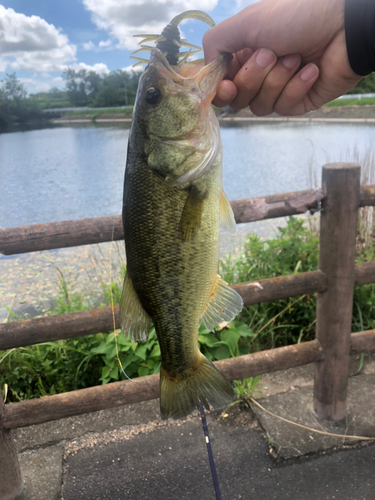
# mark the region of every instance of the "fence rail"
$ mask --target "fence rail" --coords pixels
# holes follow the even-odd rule
[[[70,313],[21,321],[0,324],[0,350],[3,350],[41,343],[113,331],[113,321],[112,310],[109,306],[103,308],[74,313]],[[327,289],[327,278],[321,270],[308,272],[265,279],[253,282],[231,285],[243,298],[244,306],[301,295],[323,292]],[[355,285],[361,285],[375,282],[375,262],[355,265]],[[119,306],[114,307],[115,326],[119,329]]]
[[[315,271],[261,280],[232,286],[241,294],[246,305],[317,292],[317,338],[313,341],[220,361],[214,363],[228,379],[233,380],[315,362],[314,409],[319,416],[336,421],[346,415],[346,403],[349,354],[375,351],[375,330],[350,334],[353,290],[355,285],[375,283],[375,262],[354,265],[358,207],[375,206],[375,185],[359,187],[360,167],[354,164],[330,164],[323,168],[323,189],[302,191],[231,202],[237,223],[247,222],[298,214],[319,209],[322,204],[319,269]],[[22,482],[13,442],[9,433],[11,429],[155,398],[159,395],[157,375],[130,380],[17,403],[4,404],[0,396],[0,474],[5,480],[0,483],[0,498],[14,498],[19,494]],[[124,239],[120,216],[114,216],[20,227],[0,230],[0,252],[6,255],[90,244]],[[112,308],[107,308],[0,325],[0,350],[113,330]],[[115,320],[118,327],[118,307],[115,307]]]

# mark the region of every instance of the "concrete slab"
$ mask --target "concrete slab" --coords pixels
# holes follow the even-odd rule
[[[61,445],[41,449],[26,451],[18,455],[21,472],[24,482],[24,486],[23,495],[21,496],[22,500],[60,500],[61,496],[62,460],[63,459],[64,447]]]
[[[159,416],[159,401],[155,400],[134,405],[73,417],[13,431],[26,488],[19,500],[90,499],[173,499],[214,498],[212,482],[200,420],[197,414],[179,422],[162,422]],[[311,434],[257,412],[265,432],[258,424],[251,411],[236,404],[223,415],[209,414],[208,418],[217,469],[224,499],[312,499],[373,500],[375,488],[375,446],[347,446],[342,439],[322,438]],[[312,365],[263,376],[258,387],[263,397],[259,400],[264,406],[282,416],[316,428],[327,429],[312,413]],[[330,431],[371,435],[375,435],[374,393],[375,389],[375,363],[370,361],[364,365],[360,375],[349,379],[349,416],[346,428],[331,427]],[[351,373],[355,373],[359,365],[359,357],[352,359]],[[344,450],[316,452],[315,451],[338,446]]]
[[[38,446],[57,443],[62,441],[74,439],[78,438],[88,433],[106,431],[120,428],[125,425],[133,425],[144,424],[151,421],[160,420],[159,400],[154,400],[107,410],[100,411],[53,421],[28,427],[13,430],[12,433],[16,447],[18,452]]]
[[[266,397],[277,394],[289,391],[296,387],[313,387],[314,381],[314,363],[298,367],[262,375],[257,387],[257,391],[260,391],[262,397]],[[375,373],[375,353],[368,353],[364,355],[363,364],[360,374],[370,374]],[[349,374],[357,373],[362,363],[361,355],[355,355],[350,358]]]
[[[215,498],[200,421],[197,416],[177,424],[167,424],[149,426],[137,434],[112,436],[112,441],[97,442],[92,446],[79,442],[79,450],[69,450],[65,459],[62,500],[150,500],[195,500],[199,498],[207,500]],[[375,478],[373,473],[375,462],[375,445],[317,455],[313,457],[287,461],[274,460],[270,455],[261,431],[254,424],[250,411],[241,411],[241,423],[230,417],[226,419],[209,416],[209,425],[217,470],[223,499],[290,500],[336,499],[345,500],[374,500]]]
[[[292,387],[289,391],[260,399],[259,402],[269,411],[281,417],[312,428],[329,433],[360,436],[375,437],[375,374],[353,377],[349,379],[348,407],[348,415],[346,420],[338,424],[323,421],[317,417],[313,411],[311,387]],[[317,434],[294,426],[266,413],[254,405],[254,410],[272,445],[276,450],[279,456],[287,459],[343,445],[349,442],[355,442],[344,438],[337,438],[326,435]]]

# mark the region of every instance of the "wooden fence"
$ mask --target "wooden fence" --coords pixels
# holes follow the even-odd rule
[[[375,262],[355,265],[355,256],[358,208],[366,206],[375,206],[375,185],[360,187],[360,167],[355,164],[330,164],[323,167],[322,189],[303,191],[231,202],[237,223],[294,215],[321,209],[319,269],[315,271],[233,285],[247,305],[299,295],[317,293],[317,306],[316,339],[312,341],[224,360],[214,363],[230,381],[315,362],[314,409],[319,416],[336,422],[346,416],[349,355],[375,350],[375,330],[351,333],[352,307],[354,286],[375,282]],[[159,375],[138,378],[136,383],[125,381],[22,402],[5,404],[0,396],[0,498],[14,499],[23,487],[17,458],[10,430],[62,418],[157,398],[159,394]],[[7,255],[110,241],[123,239],[121,216],[115,216],[4,229],[0,229],[0,253]],[[112,310],[107,307],[102,309],[2,324],[0,326],[0,350],[109,331],[113,329]],[[116,328],[118,325],[118,306],[115,310]]]

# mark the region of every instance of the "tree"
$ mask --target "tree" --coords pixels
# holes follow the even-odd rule
[[[133,71],[131,73],[121,70],[114,71],[103,77],[93,71],[88,71],[84,69],[77,71],[71,68],[64,69],[63,77],[66,81],[66,89],[69,100],[72,106],[80,106],[107,107],[130,105],[134,104],[140,73]]]
[[[137,88],[140,74],[137,72],[130,73],[122,70],[118,70],[110,73],[110,74],[103,78],[98,92],[93,102],[93,107],[107,107],[116,106],[133,105],[135,98]]]
[[[363,78],[350,92],[347,93],[351,94],[375,93],[375,73],[371,73]]]
[[[97,93],[100,87],[102,79],[101,76],[93,71],[87,71],[85,68],[77,71],[71,68],[66,68],[63,73],[63,77],[66,81],[67,94],[70,102],[73,106],[87,106],[90,102],[94,100]]]
[[[24,122],[32,118],[35,118],[38,112],[37,107],[33,102],[27,99],[27,92],[23,83],[17,79],[16,74],[12,73],[13,74],[7,74],[5,79],[0,82],[0,127],[3,127],[11,123]]]

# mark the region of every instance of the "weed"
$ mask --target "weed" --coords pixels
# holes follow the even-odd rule
[[[375,98],[373,97],[364,97],[360,98],[354,98],[336,99],[326,104],[325,105],[325,106],[332,107],[353,106],[370,105],[375,105]]]
[[[160,348],[153,328],[146,342],[135,342],[117,331],[110,334],[101,334],[47,343],[0,352],[0,386],[9,385],[8,400],[15,401],[64,392],[119,380],[152,374],[158,371],[160,364]],[[201,351],[211,361],[218,360],[285,345],[293,344],[312,339],[315,335],[315,316],[316,300],[314,294],[248,306],[231,324],[211,332],[201,325],[198,334],[198,340]],[[305,225],[303,220],[291,217],[285,227],[279,229],[274,240],[264,241],[253,235],[248,236],[241,258],[235,260],[229,256],[220,262],[219,274],[230,283],[251,281],[313,270],[318,267],[318,237]],[[355,286],[352,331],[360,331],[375,328],[375,285]],[[93,306],[93,298],[80,295],[58,269],[59,289],[58,299],[51,310],[51,314],[81,311]],[[118,280],[106,285],[111,274],[103,256],[97,266],[98,278],[102,285],[103,293],[101,305],[111,305],[111,294],[115,304],[119,302],[121,295],[121,283],[126,269],[119,264]],[[235,388],[240,400],[248,400],[258,381],[255,378],[235,383]],[[369,246],[357,254],[357,263],[374,260],[374,246]],[[13,314],[10,308],[9,321]]]
[[[256,393],[260,393],[260,391],[256,389],[261,376],[259,375],[255,377],[251,377],[241,380],[235,380],[233,384],[235,393],[238,398],[228,406],[225,411],[236,404],[243,404],[250,409],[251,405],[251,399]]]

